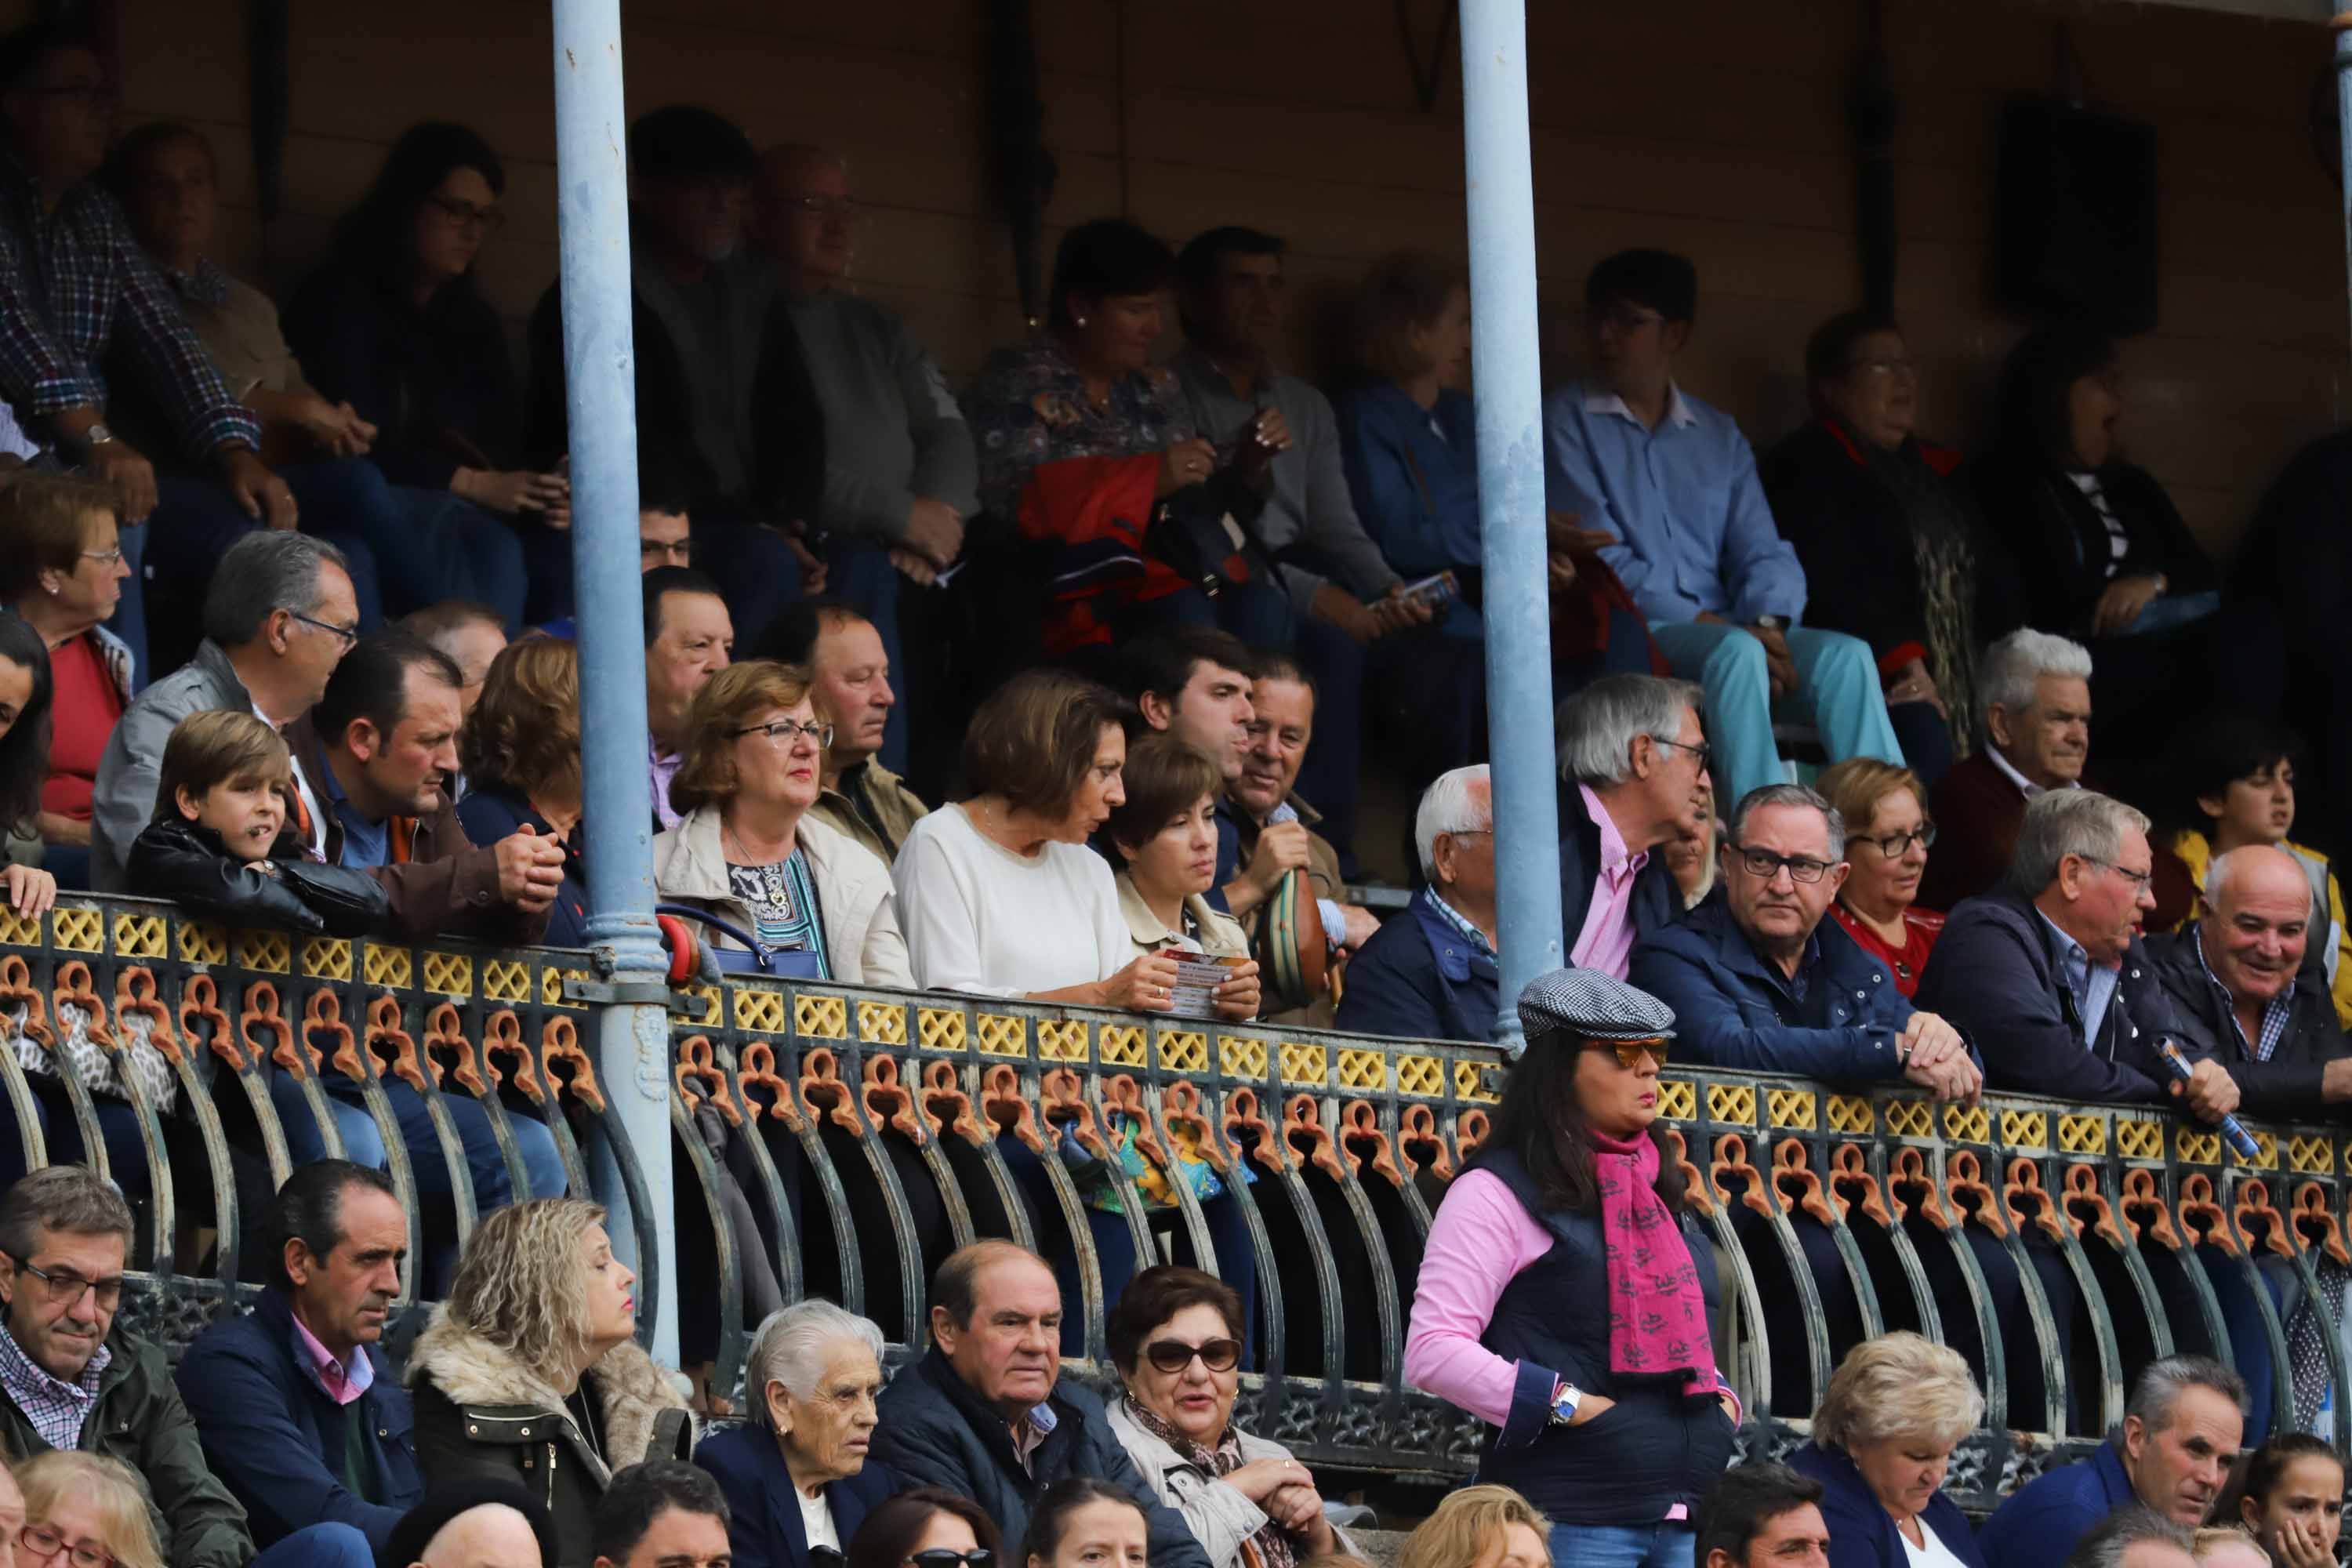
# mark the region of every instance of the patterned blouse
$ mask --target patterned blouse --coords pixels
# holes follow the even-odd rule
[[[806,950],[815,953],[821,978],[832,979],[818,896],[803,853],[797,847],[783,862],[749,867],[730,862],[727,868],[731,893],[751,912],[754,934],[764,943],[776,948]]]
[[[1084,375],[1052,333],[1041,333],[1024,343],[992,353],[965,399],[965,412],[978,446],[981,501],[984,509],[1007,520],[1018,516],[1020,492],[1034,468],[1076,458],[1130,457],[1160,450],[1196,435],[1192,417],[1174,374],[1158,365],[1119,379],[1101,405],[1089,398]]]

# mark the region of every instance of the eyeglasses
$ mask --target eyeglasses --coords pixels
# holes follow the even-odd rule
[[[1637,331],[1647,326],[1664,323],[1664,318],[1660,312],[1621,304],[1606,310],[1598,317],[1601,322],[1628,332]]]
[[[47,1271],[26,1261],[16,1265],[21,1271],[42,1281],[50,1303],[68,1310],[78,1304],[86,1293],[93,1294],[99,1309],[111,1313],[119,1306],[125,1281],[121,1275],[96,1280],[86,1279],[68,1270]]]
[[[424,197],[426,204],[438,211],[453,225],[461,228],[476,228],[486,234],[497,233],[506,222],[505,214],[499,208],[481,206],[435,194]]]
[[[960,1552],[945,1548],[932,1548],[912,1553],[900,1561],[918,1568],[989,1568],[993,1561],[993,1553],[986,1548],[976,1547],[966,1552]]]
[[[347,647],[357,643],[360,634],[356,626],[338,626],[304,614],[287,609],[290,618],[317,629],[331,634],[342,640]]]
[[[1871,844],[1885,858],[1893,859],[1901,857],[1915,843],[1923,848],[1931,847],[1937,839],[1937,827],[1932,824],[1926,824],[1907,833],[1895,834],[1874,837],[1858,836],[1852,841]]]
[[[2136,890],[2147,889],[2152,881],[2153,871],[2135,871],[2110,861],[2103,860],[2094,857],[2083,856],[2083,859],[2092,864],[2101,866],[2113,871],[2128,881]]]
[[[830,747],[835,731],[833,724],[821,722],[800,723],[787,719],[740,729],[734,732],[739,737],[762,733],[776,743],[790,746],[796,736],[807,735],[820,750]]]
[[[1151,1342],[1145,1349],[1145,1356],[1153,1367],[1163,1373],[1172,1374],[1183,1373],[1197,1356],[1209,1373],[1228,1372],[1237,1365],[1243,1348],[1238,1341],[1231,1338],[1216,1338],[1206,1341],[1196,1346],[1171,1339]]]
[[[110,568],[122,561],[125,553],[121,545],[103,551],[82,551],[79,552],[82,558],[100,562]]]
[[[675,541],[641,539],[641,559],[665,558],[670,563],[682,565],[690,564],[692,542],[691,538]]]
[[[1780,869],[1786,868],[1794,882],[1808,884],[1819,882],[1833,863],[1808,857],[1784,857],[1765,850],[1742,847],[1732,847],[1747,872],[1761,880],[1771,880]]]
[[[781,205],[798,212],[826,218],[856,219],[860,214],[860,205],[851,197],[831,197],[810,195],[789,195],[778,198]]]
[[[118,89],[112,82],[104,80],[93,81],[80,80],[59,84],[32,86],[24,89],[36,96],[57,99],[89,106],[119,102]]]
[[[1633,1071],[1645,1056],[1655,1065],[1662,1068],[1668,1058],[1670,1042],[1662,1037],[1643,1039],[1622,1041],[1607,1040],[1588,1040],[1583,1043],[1586,1049],[1613,1050],[1621,1068]]]
[[[1907,356],[1862,359],[1850,362],[1846,368],[1849,372],[1864,374],[1876,377],[1891,377],[1900,375],[1916,376],[1918,373],[1918,361]]]
[[[1697,767],[1703,771],[1706,769],[1711,753],[1711,746],[1706,742],[1690,743],[1652,734],[1654,744],[1692,752]]]
[[[19,1533],[18,1542],[38,1558],[48,1559],[66,1548],[65,1539],[46,1526],[27,1524]],[[113,1568],[116,1559],[110,1554],[93,1547],[77,1545],[71,1548],[69,1561],[74,1568]]]

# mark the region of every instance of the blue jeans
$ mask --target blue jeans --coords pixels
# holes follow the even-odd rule
[[[446,1282],[457,1258],[453,1227],[431,1223],[450,1205],[454,1186],[425,1097],[404,1083],[388,1079],[383,1085],[410,1157],[419,1199],[427,1208],[428,1280]],[[466,1095],[453,1094],[441,1097],[461,1142],[478,1210],[486,1211],[518,1201],[487,1110]],[[355,1084],[320,1079],[347,1160],[383,1171],[391,1164],[380,1132]],[[508,1117],[534,1197],[563,1195],[569,1181],[552,1131],[527,1113]],[[327,1156],[327,1148],[297,1079],[283,1069],[271,1071],[270,1095],[287,1140],[289,1157],[298,1166]]]
[[[1553,1568],[1694,1568],[1696,1533],[1689,1523],[1662,1521],[1649,1526],[1583,1526],[1556,1523],[1550,1531],[1549,1544]]]
[[[1717,623],[1653,623],[1651,632],[1676,676],[1699,681],[1706,692],[1706,731],[1716,758],[1711,764],[1718,809],[1727,818],[1737,803],[1753,789],[1785,780],[1771,727],[1773,704],[1763,644],[1746,628]],[[1876,665],[1867,645],[1850,636],[1797,627],[1785,634],[1797,670],[1797,687],[1781,700],[1789,711],[1811,721],[1832,762],[1861,754],[1900,765],[1905,758],[1888,718]]]
[[[340,1523],[323,1523],[299,1530],[257,1554],[248,1568],[373,1568],[374,1555],[365,1535],[354,1526]]]
[[[110,628],[129,646],[134,659],[134,685],[143,689],[153,674],[150,661],[151,633],[162,632],[165,656],[177,658],[194,650],[204,592],[221,556],[237,539],[263,525],[248,515],[223,484],[210,479],[168,476],[158,478],[158,505],[146,523],[121,530],[121,543],[130,571]],[[329,507],[327,520],[302,519],[302,531],[333,544],[345,555],[363,631],[373,628],[381,620],[381,596],[376,560],[362,536],[345,528]],[[151,574],[156,583],[170,585],[161,599],[170,613],[151,619],[147,581]]]
[[[493,515],[448,492],[392,486],[373,462],[355,458],[293,464],[278,470],[296,496],[305,529],[358,537],[369,547],[380,576],[383,613],[394,617],[453,598],[480,602],[496,609],[509,630],[520,626],[526,582],[522,548],[512,529]]]

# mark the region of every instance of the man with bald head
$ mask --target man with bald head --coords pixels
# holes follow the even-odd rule
[[[510,1479],[477,1477],[438,1486],[402,1519],[377,1556],[378,1568],[556,1568],[552,1523],[541,1504]]]
[[[2311,882],[2298,860],[2272,845],[2248,845],[2215,858],[2207,872],[2202,918],[2179,931],[2147,940],[2147,950],[2169,996],[2185,1044],[2219,1060],[2242,1089],[2244,1110],[2255,1117],[2308,1120],[2312,1106],[2352,1101],[2352,1046],[2341,1028],[2320,967],[2306,963],[2313,911]]]
[[[774,269],[823,414],[824,451],[823,499],[814,521],[831,538],[832,594],[856,605],[881,635],[889,664],[904,668],[897,614],[900,577],[927,587],[961,555],[965,521],[977,510],[977,457],[971,435],[937,364],[895,313],[845,289],[854,259],[858,211],[847,165],[836,153],[795,145],[774,148],[763,157],[756,192],[752,238]],[[907,722],[903,706],[892,711],[881,758],[893,772],[905,771]]]

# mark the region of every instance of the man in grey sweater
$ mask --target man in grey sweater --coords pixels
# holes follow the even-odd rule
[[[834,596],[856,605],[880,634],[890,666],[904,668],[898,626],[900,577],[929,588],[962,552],[964,521],[977,507],[977,460],[972,437],[936,363],[893,311],[842,289],[854,259],[855,204],[847,167],[836,153],[793,144],[766,153],[759,192],[758,242],[775,268],[824,417],[825,476],[818,523],[832,540],[830,588]],[[880,758],[894,772],[906,767],[907,720],[903,703],[892,714]]]

